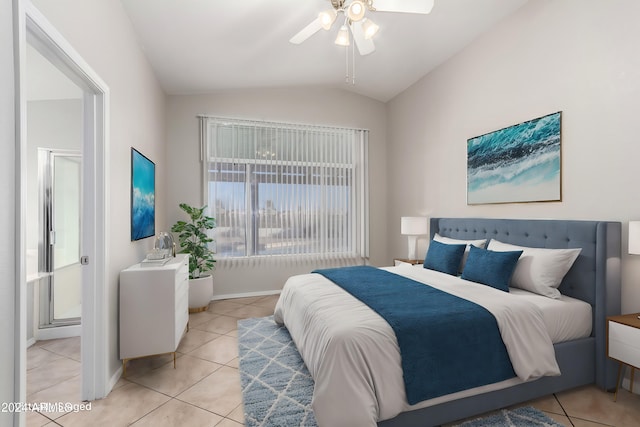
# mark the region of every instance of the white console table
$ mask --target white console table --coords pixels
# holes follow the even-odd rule
[[[188,321],[188,254],[180,254],[163,265],[157,265],[142,263],[136,264],[120,272],[120,326],[120,357],[123,363],[123,376],[126,375],[126,362],[131,359],[162,354],[173,353],[174,369],[176,365],[176,350],[187,327]]]

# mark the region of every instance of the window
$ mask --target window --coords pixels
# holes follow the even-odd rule
[[[308,255],[325,258],[367,257],[367,233],[366,154],[367,132],[362,130],[225,119],[204,117],[201,124],[204,146],[205,201],[216,219],[215,242],[218,259],[243,257],[292,256]]]

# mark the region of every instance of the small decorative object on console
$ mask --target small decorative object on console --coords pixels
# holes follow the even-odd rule
[[[155,238],[154,247],[153,249],[165,254],[167,256],[171,256],[175,257],[175,245],[173,237],[170,233],[162,231],[158,233]]]

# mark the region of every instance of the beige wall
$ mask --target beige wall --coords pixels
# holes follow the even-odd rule
[[[370,129],[369,139],[371,232],[370,244],[372,265],[389,265],[386,236],[386,148],[385,107],[383,103],[362,96],[339,90],[307,88],[292,88],[287,89],[263,89],[228,91],[205,95],[168,96],[167,113],[168,139],[167,155],[170,162],[168,185],[168,219],[170,224],[183,218],[177,204],[184,202],[195,205],[201,205],[203,194],[202,187],[197,114],[217,115],[226,117]],[[226,268],[220,262],[214,276],[214,295],[229,295],[250,292],[267,292],[280,289],[287,277],[293,274],[308,272],[318,266],[309,264],[297,265],[279,262],[259,267],[247,265]]]
[[[614,220],[623,222],[623,279],[622,312],[640,311],[640,258],[626,255],[627,221],[640,218],[640,200],[637,196],[640,125],[640,57],[638,53],[640,2],[633,0],[536,0],[531,1],[457,55],[388,103],[388,223],[390,247],[393,254],[406,252],[406,241],[398,232],[401,215],[428,213],[433,216],[455,216],[517,218],[560,218]],[[471,206],[466,206],[466,139],[557,111],[562,111],[562,202]]]
[[[153,238],[130,242],[130,150],[133,146],[156,163],[156,229],[166,228],[166,173],[167,169],[165,153],[165,97],[138,43],[129,19],[120,2],[109,0],[35,0],[35,5],[109,87],[110,93],[109,125],[107,147],[108,157],[107,233],[109,240],[108,244],[106,310],[108,314],[108,339],[110,374],[115,373],[120,366],[118,351],[118,277],[121,270],[141,260],[153,245]]]

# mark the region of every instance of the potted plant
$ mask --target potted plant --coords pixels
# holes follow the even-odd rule
[[[215,229],[215,219],[204,214],[206,205],[201,208],[192,207],[182,202],[179,206],[189,217],[189,221],[178,221],[172,226],[171,231],[178,234],[178,239],[180,247],[180,253],[190,254],[189,261],[189,312],[197,312],[206,310],[213,296],[213,278],[210,272],[215,266],[214,252],[209,247],[209,243],[215,241],[207,235],[207,230]]]

